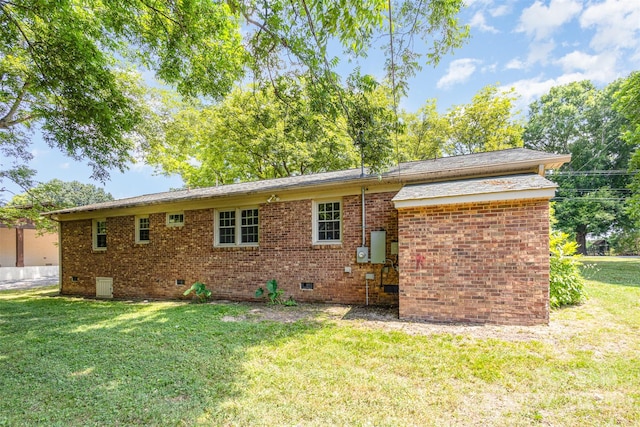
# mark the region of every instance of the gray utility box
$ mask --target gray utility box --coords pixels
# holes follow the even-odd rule
[[[373,264],[384,264],[386,260],[386,231],[371,231],[371,249],[370,262]]]
[[[358,246],[356,255],[357,257],[357,263],[367,263],[369,262],[369,258],[368,247],[359,247]]]

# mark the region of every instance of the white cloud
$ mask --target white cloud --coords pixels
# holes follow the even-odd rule
[[[498,66],[498,64],[497,63],[493,63],[482,67],[481,71],[484,73],[493,73],[497,70]]]
[[[31,150],[30,153],[34,159],[40,157],[44,156],[51,152],[52,151],[47,149],[43,150],[37,148],[35,148]]]
[[[61,169],[69,169],[70,167],[70,163],[68,162],[66,162],[59,165],[60,170]]]
[[[505,68],[509,70],[522,70],[527,68],[527,65],[522,61],[519,58],[515,58],[511,60],[506,64]]]
[[[511,8],[509,6],[505,5],[501,5],[490,10],[490,13],[492,17],[497,17],[504,16],[510,13],[511,12]]]
[[[531,66],[539,63],[543,65],[547,64],[551,58],[551,55],[556,46],[554,41],[552,40],[546,42],[536,42],[531,44],[528,56],[526,62],[527,66]]]
[[[598,63],[598,57],[594,55],[590,55],[583,52],[578,51],[574,51],[555,61],[562,67],[565,72],[569,72],[577,70],[581,70],[583,71],[593,67]]]
[[[573,19],[582,10],[582,6],[580,2],[573,0],[551,0],[549,6],[545,6],[541,1],[537,1],[531,6],[523,10],[521,15],[519,24],[515,31],[523,32],[537,40],[542,40],[548,38],[555,30]]]
[[[528,79],[519,80],[501,87],[500,90],[507,90],[513,87],[520,97],[517,103],[518,108],[525,111],[530,103],[537,99],[542,95],[548,93],[551,88],[555,86],[565,85],[576,81],[589,80],[596,83],[608,83],[619,77],[616,73],[612,65],[600,67],[600,64],[604,63],[608,60],[601,57],[591,58],[587,58],[580,55],[573,55],[573,53],[562,58],[559,62],[564,62],[572,70],[554,78],[544,79],[540,76]],[[588,66],[589,61],[596,65],[585,70],[580,71],[580,67]]]
[[[478,28],[480,31],[494,33],[499,33],[499,30],[487,24],[484,16],[482,12],[478,10],[472,18],[469,24],[471,27]]]
[[[592,55],[579,51],[574,51],[557,60],[556,63],[560,65],[566,75],[571,75],[579,73],[587,79],[601,83],[607,83],[620,76],[616,70],[617,58],[616,53],[612,51],[596,55]]]
[[[487,6],[492,4],[493,2],[493,0],[466,0],[464,6],[467,7],[471,7],[475,5],[480,5]]]
[[[636,0],[605,0],[604,2],[589,5],[580,18],[580,24],[582,28],[590,28],[595,27],[595,33],[589,45],[597,51],[603,51],[609,49],[632,48],[638,48],[640,44],[639,38],[637,34],[640,30],[640,1]]]
[[[516,109],[526,112],[529,104],[533,101],[549,91],[554,86],[558,85],[557,81],[553,79],[542,80],[541,76],[535,78],[519,80],[515,82],[499,87],[500,91],[505,91],[514,88],[516,92],[520,97],[515,103]]]
[[[445,89],[457,84],[466,82],[476,70],[477,66],[481,61],[470,58],[465,58],[452,61],[449,65],[446,75],[441,78],[437,83],[437,87],[441,89]]]

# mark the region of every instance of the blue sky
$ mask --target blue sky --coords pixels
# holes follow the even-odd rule
[[[524,115],[528,104],[554,86],[587,79],[599,86],[603,86],[640,68],[640,0],[542,0],[538,1],[524,0],[467,0],[467,6],[461,14],[462,22],[470,25],[472,38],[466,45],[453,54],[443,58],[437,68],[426,67],[410,81],[409,97],[401,100],[400,107],[413,112],[423,105],[427,99],[436,98],[439,111],[444,112],[453,105],[467,103],[484,86],[493,83],[505,88],[514,87],[520,98],[518,105]],[[32,149],[34,156],[31,166],[38,171],[37,180],[45,181],[55,178],[67,181],[76,180],[101,186],[117,199],[164,191],[182,186],[181,178],[159,176],[150,167],[140,164],[132,165],[126,173],[112,171],[110,180],[103,185],[90,179],[91,169],[81,162],[77,162],[48,147],[35,134]],[[383,76],[380,56],[372,52],[367,62],[362,65],[362,72]]]

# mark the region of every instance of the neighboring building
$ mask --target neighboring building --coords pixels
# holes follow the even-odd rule
[[[58,266],[59,262],[58,233],[43,233],[38,231],[32,223],[27,220],[22,220],[16,225],[10,227],[0,222],[0,280],[13,280],[34,279],[46,277],[55,278],[58,274],[59,270]]]
[[[298,301],[354,304],[399,305],[399,318],[452,322],[479,322],[513,324],[548,323],[549,313],[549,199],[555,195],[555,184],[543,178],[545,169],[558,168],[571,157],[520,149],[508,150],[405,163],[380,176],[364,175],[356,169],[198,189],[155,194],[51,212],[47,215],[61,224],[61,294],[121,298],[179,298],[194,281],[206,282],[215,299],[251,300],[257,287],[272,279]]]
[[[57,233],[39,233],[33,224],[25,221],[13,227],[9,227],[4,224],[0,223],[0,267],[21,267],[44,266],[53,266],[58,265],[58,259],[59,255],[57,245],[58,237]]]
[[[610,251],[610,246],[609,242],[605,239],[599,239],[591,242],[587,249],[588,255],[596,255],[600,256],[609,255]]]

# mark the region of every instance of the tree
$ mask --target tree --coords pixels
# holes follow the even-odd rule
[[[640,71],[636,71],[628,76],[621,84],[618,91],[615,94],[615,102],[614,107],[620,115],[626,118],[627,123],[622,137],[632,152],[632,156],[629,162],[629,171],[633,176],[629,186],[633,193],[628,202],[627,209],[631,217],[635,222],[637,228],[640,228]]]
[[[168,174],[179,173],[187,186],[199,187],[259,179],[267,179],[354,167],[360,159],[347,133],[344,119],[341,115],[335,120],[328,120],[320,113],[314,111],[308,89],[303,80],[280,78],[275,85],[252,85],[243,90],[237,88],[220,104],[212,106],[184,105],[172,114],[173,118],[164,123],[162,134],[151,147],[146,160]]]
[[[392,100],[384,87],[380,85],[370,75],[361,75],[357,71],[348,78],[346,91],[343,96],[345,107],[345,117],[347,133],[359,151],[361,158],[361,167],[368,166],[370,173],[382,173],[392,162],[393,145],[392,136],[398,124],[393,109]]]
[[[403,112],[402,117],[404,133],[401,137],[400,159],[405,160],[419,160],[433,158],[443,155],[455,155],[497,150],[514,147],[523,146],[522,137],[523,127],[516,115],[514,103],[517,98],[513,89],[506,91],[500,91],[497,86],[490,85],[481,89],[473,98],[469,104],[454,105],[443,115],[438,113],[435,100],[427,100],[424,106],[415,114]]]
[[[432,159],[442,156],[442,148],[447,137],[448,123],[446,119],[438,113],[435,99],[431,99],[426,101],[425,105],[419,109],[417,113],[402,112],[401,117],[404,132],[401,136],[400,149],[400,160],[404,161]]]
[[[86,0],[82,2],[71,0],[0,0],[0,149],[7,160],[0,165],[0,179],[9,179],[29,188],[33,173],[26,165],[30,157],[28,148],[30,130],[40,129],[46,142],[77,159],[86,159],[93,166],[94,178],[106,179],[110,168],[125,168],[137,141],[130,137],[140,124],[144,124],[139,81],[131,70],[140,67],[152,70],[161,82],[176,88],[181,95],[192,97],[203,95],[209,100],[220,100],[249,75],[257,82],[274,82],[291,72],[308,72],[317,88],[314,93],[319,103],[332,101],[339,83],[334,71],[339,61],[329,57],[328,46],[334,42],[352,55],[362,56],[392,28],[396,43],[388,36],[387,71],[394,80],[394,92],[403,93],[408,77],[424,63],[437,64],[441,56],[460,46],[468,35],[468,28],[460,25],[456,16],[463,4],[462,0],[441,0],[428,2],[372,0],[366,1],[346,0],[338,3],[326,0],[312,2],[275,0],[258,4],[252,1],[232,0],[221,2],[202,0],[167,1],[153,0]],[[424,39],[425,52],[413,50],[415,38]]]
[[[56,179],[45,182],[30,189],[25,193],[14,196],[10,202],[4,206],[0,206],[0,223],[12,226],[27,219],[34,223],[38,229],[44,229],[55,230],[55,225],[49,220],[41,216],[43,212],[70,207],[81,206],[113,200],[112,195],[91,184],[84,184],[77,181],[66,182]]]
[[[613,107],[613,96],[622,82],[617,81],[600,90],[587,81],[554,87],[548,93],[530,105],[528,122],[525,128],[525,147],[557,153],[571,153],[572,161],[547,177],[559,184],[556,207],[557,227],[562,230],[575,236],[581,253],[586,254],[586,238],[588,234],[603,234],[617,227],[624,227],[627,221],[623,208],[628,178],[626,171],[630,155],[630,149],[620,136],[626,121]]]
[[[447,130],[447,138],[442,147],[443,151],[450,155],[458,155],[523,146],[522,138],[523,126],[515,117],[514,108],[514,102],[517,98],[514,89],[502,92],[495,85],[488,85],[480,90],[473,98],[470,104],[457,105],[449,109],[445,117],[448,123]]]

